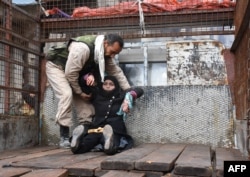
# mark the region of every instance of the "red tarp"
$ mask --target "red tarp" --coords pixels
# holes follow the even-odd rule
[[[235,6],[235,2],[234,2],[230,0],[184,0],[180,2],[176,0],[145,0],[141,2],[141,6],[143,13],[149,13],[147,14],[153,13],[166,12],[177,11],[185,9],[189,9],[193,10],[198,9],[198,10],[226,8],[233,7]],[[85,6],[81,7],[75,8],[71,17],[87,17],[106,16],[110,16],[132,14],[138,14],[139,12],[139,7],[138,2],[122,2],[118,4],[113,6],[107,7],[94,8],[92,9]]]

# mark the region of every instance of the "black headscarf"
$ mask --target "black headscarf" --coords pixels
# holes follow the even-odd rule
[[[121,89],[117,80],[114,76],[105,76],[104,79],[105,80],[103,81],[110,80],[114,83],[115,87],[116,88],[112,91],[108,92],[102,89],[104,88],[102,88],[103,82],[101,85],[101,89],[100,87],[101,93],[102,95],[106,97],[117,96],[121,93]]]

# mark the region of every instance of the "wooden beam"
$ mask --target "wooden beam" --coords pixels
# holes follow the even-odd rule
[[[244,13],[244,16],[242,21],[240,25],[240,27],[234,41],[230,50],[232,51],[230,52],[234,52],[236,51],[238,46],[239,46],[239,44],[243,37],[243,35],[245,31],[248,27],[249,26],[250,12],[250,1],[248,1],[247,7]]]

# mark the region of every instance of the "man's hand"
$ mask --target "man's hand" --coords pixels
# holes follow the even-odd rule
[[[92,95],[93,94],[89,94],[89,95],[83,92],[80,94],[80,97],[84,100],[89,101],[91,99]]]

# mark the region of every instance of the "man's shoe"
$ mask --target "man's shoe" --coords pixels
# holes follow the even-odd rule
[[[84,129],[84,125],[79,125],[73,130],[71,143],[70,145],[72,152],[74,152],[78,149],[80,137],[83,135],[85,127]]]
[[[114,135],[112,127],[109,125],[105,125],[103,129],[104,143],[104,151],[105,153],[110,155],[113,154],[114,154],[114,149],[113,149],[114,144],[113,140],[114,142]]]
[[[69,127],[60,125],[60,138],[61,136],[59,144],[60,148],[70,148],[69,135]]]
[[[66,149],[70,148],[70,145],[69,138],[61,137],[60,142],[59,144],[60,148],[66,148]]]

